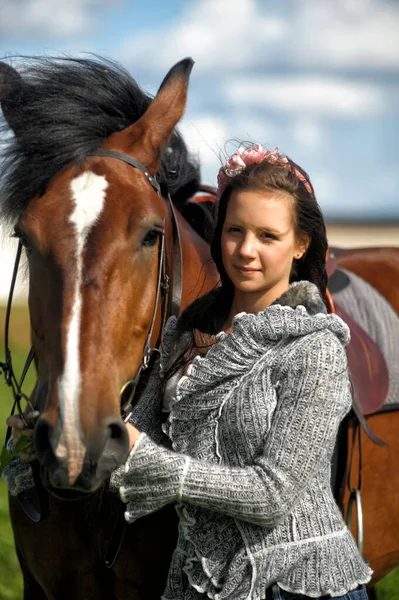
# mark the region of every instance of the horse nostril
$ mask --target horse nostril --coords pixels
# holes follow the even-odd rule
[[[97,475],[100,479],[104,479],[109,476],[111,472],[122,464],[126,460],[129,450],[129,437],[127,429],[122,419],[120,418],[112,418],[105,423],[107,430],[107,440],[104,447],[98,462],[97,471]]]
[[[35,452],[38,458],[43,465],[48,468],[53,463],[55,458],[52,449],[51,438],[53,434],[53,428],[49,422],[45,418],[41,417],[38,421],[35,427]]]
[[[117,421],[118,422],[109,423],[108,428],[109,426],[110,432],[110,438],[111,440],[120,441],[123,443],[124,440],[126,435],[126,429],[125,425],[121,422]]]
[[[50,441],[50,437],[52,428],[51,427],[47,420],[42,417],[38,421],[35,428],[35,447],[36,453],[40,454],[46,451],[51,446]]]

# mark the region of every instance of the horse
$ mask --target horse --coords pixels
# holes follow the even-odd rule
[[[213,288],[218,280],[207,244],[190,226],[174,207],[198,189],[199,171],[175,128],[185,109],[191,59],[182,60],[168,72],[154,99],[142,92],[134,80],[118,64],[97,58],[85,59],[45,59],[34,61],[22,75],[9,64],[0,64],[0,99],[5,121],[15,136],[8,136],[2,190],[2,220],[10,224],[26,251],[29,275],[29,307],[37,380],[29,402],[42,413],[35,427],[35,447],[48,493],[49,517],[34,524],[14,498],[10,498],[10,514],[23,578],[25,600],[102,599],[152,600],[161,596],[178,532],[174,509],[160,511],[127,528],[117,561],[113,564],[122,502],[104,484],[113,470],[125,461],[128,451],[128,434],[120,413],[127,419],[138,377],[153,360],[167,316],[177,313],[202,294]]]
[[[394,404],[383,406],[378,410],[367,416],[367,423],[372,431],[386,446],[377,444],[359,431],[361,438],[354,434],[353,427],[349,427],[344,445],[344,462],[343,477],[351,479],[341,492],[340,504],[346,518],[350,511],[350,487],[357,488],[358,484],[361,489],[361,498],[364,542],[364,555],[373,569],[372,579],[369,585],[371,595],[374,585],[399,564],[399,514],[397,508],[399,504],[399,471],[397,467],[397,458],[399,451],[399,397]],[[337,266],[348,270],[364,279],[388,301],[399,317],[399,248],[392,247],[343,249],[336,248],[333,250]],[[352,531],[356,537],[358,533],[357,518],[352,518]],[[350,456],[353,452],[352,465]]]
[[[174,512],[167,508],[128,527],[116,561],[108,569],[104,561],[120,511],[120,503],[103,482],[114,468],[123,463],[127,453],[127,440],[120,407],[128,410],[138,374],[148,363],[170,309],[180,310],[218,283],[208,246],[183,218],[184,200],[198,190],[198,174],[175,127],[184,112],[191,61],[185,60],[171,68],[153,101],[141,91],[129,75],[113,62],[96,59],[42,59],[21,74],[4,62],[0,67],[0,101],[6,122],[15,135],[8,142],[4,163],[2,219],[10,223],[26,251],[29,273],[29,305],[37,380],[30,402],[42,412],[35,430],[35,444],[49,496],[49,517],[33,524],[15,499],[10,498],[10,511],[18,557],[24,578],[24,600],[103,599],[153,600],[161,595],[177,533]],[[397,415],[379,414],[368,418],[376,432],[391,448],[376,448],[365,440],[363,466],[365,486],[362,494],[365,516],[365,553],[374,571],[374,583],[398,561],[398,526],[391,482],[396,472],[393,460],[397,446]],[[395,250],[378,264],[378,277],[384,284],[388,273],[399,275],[399,261]],[[377,253],[353,255],[353,269],[360,268],[367,280]],[[386,469],[383,478],[375,468],[375,458],[384,457]],[[377,533],[389,528],[390,537],[385,541]],[[384,484],[384,512],[379,503]],[[392,305],[399,312],[399,305],[392,294]],[[168,190],[174,203],[168,201]]]

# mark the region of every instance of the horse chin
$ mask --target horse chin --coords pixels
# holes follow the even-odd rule
[[[70,489],[60,489],[52,487],[47,488],[50,495],[58,500],[66,502],[74,502],[84,500],[91,496],[95,492],[93,491],[87,492],[83,492],[78,490]]]
[[[59,500],[69,502],[73,502],[86,499],[96,492],[100,488],[101,482],[98,483],[98,485],[94,485],[88,489],[84,489],[76,485],[70,487],[64,486],[58,486],[53,482],[49,473],[46,469],[42,469],[41,476],[44,486],[49,494],[53,497]]]

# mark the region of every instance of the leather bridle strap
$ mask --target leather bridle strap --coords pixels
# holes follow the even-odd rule
[[[88,155],[89,156],[102,156],[120,159],[143,173],[149,182],[155,190],[160,196],[161,193],[161,189],[160,185],[155,176],[152,176],[144,166],[144,165],[131,156],[117,151],[113,151],[104,149],[100,149]]]
[[[182,293],[183,272],[181,244],[179,229],[175,210],[169,192],[166,196],[170,211],[172,223],[173,247],[172,274],[172,301],[169,316],[175,315],[176,317],[180,313]],[[116,151],[103,149],[100,149],[87,156],[101,156],[119,159],[124,162],[141,171],[159,196],[161,196],[161,187],[155,176],[151,175],[145,166],[133,157],[124,153]]]
[[[159,352],[158,348],[151,348],[151,340],[158,310],[162,284],[164,279],[165,267],[165,235],[162,234],[160,246],[159,250],[158,267],[157,284],[155,301],[152,319],[145,343],[141,360],[134,379],[126,383],[123,390],[129,385],[130,387],[128,396],[121,406],[121,411],[122,417],[125,422],[129,421],[133,408],[133,402],[137,386],[139,383],[142,371],[147,369],[150,363],[152,357],[155,353]],[[163,309],[164,316],[163,321],[165,320],[165,316],[167,312],[167,305]],[[167,297],[164,302],[167,303]],[[122,392],[120,397],[123,398]]]
[[[29,405],[30,403],[28,396],[22,392],[22,386],[30,366],[34,357],[34,351],[31,347],[27,358],[19,382],[17,379],[14,372],[9,344],[9,333],[11,313],[12,303],[16,282],[19,265],[22,251],[22,243],[19,241],[15,260],[8,299],[6,313],[4,334],[5,338],[4,342],[5,362],[0,362],[0,374],[3,373],[7,384],[11,388],[14,400],[14,403],[11,412],[12,415],[17,410],[26,427],[32,427],[25,418],[20,402],[23,398]],[[8,427],[5,442],[7,442],[11,434],[11,428]],[[34,407],[30,406],[31,410]]]
[[[16,281],[22,250],[22,245],[19,240],[14,266],[7,305],[4,334],[5,338],[4,349],[5,347],[5,362],[0,362],[0,373],[3,372],[7,385],[11,388],[14,401],[11,411],[12,416],[17,409],[20,416],[27,428],[33,428],[33,423],[27,420],[21,406],[21,399],[25,400],[31,410],[35,410],[26,394],[22,392],[22,388],[26,375],[33,360],[35,353],[32,346],[30,350],[25,362],[19,382],[15,375],[13,368],[11,353],[9,345],[9,331],[12,303]],[[49,509],[48,496],[41,480],[39,464],[37,460],[32,460],[31,465],[35,485],[33,489],[23,492],[17,496],[17,500],[24,511],[32,521],[38,522],[49,515]],[[8,426],[5,439],[5,446],[12,435],[11,427]]]
[[[166,197],[170,212],[172,223],[173,249],[172,264],[172,277],[167,274],[166,247],[165,239],[166,233],[166,216],[164,220],[164,231],[161,242],[158,263],[158,275],[155,305],[152,320],[144,347],[142,358],[134,379],[128,382],[129,390],[128,398],[123,402],[122,411],[122,417],[126,423],[129,419],[133,409],[133,401],[136,388],[140,380],[141,374],[149,365],[152,355],[159,352],[159,346],[162,342],[163,329],[168,317],[180,313],[182,293],[182,284],[183,280],[181,244],[177,218],[169,192]],[[145,166],[136,159],[122,152],[104,149],[100,149],[88,155],[94,157],[101,156],[121,160],[143,173],[147,180],[161,198],[161,188],[156,176],[151,175]],[[162,286],[164,291],[163,314],[162,313],[160,337],[155,346],[151,348],[151,340],[158,310],[159,301]],[[170,279],[172,283],[172,297],[170,300],[170,290],[169,283]]]

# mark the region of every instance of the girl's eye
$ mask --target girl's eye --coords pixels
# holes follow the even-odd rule
[[[260,237],[261,237],[262,241],[263,240],[269,241],[277,239],[275,237],[275,236],[269,233],[265,232],[263,232]]]
[[[151,247],[155,246],[159,238],[162,234],[162,232],[154,229],[148,232],[147,233],[144,238],[142,242],[142,245],[146,247]]]
[[[228,233],[240,233],[241,231],[241,229],[237,227],[228,227],[227,230]]]

